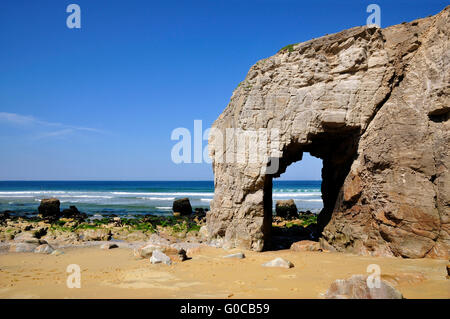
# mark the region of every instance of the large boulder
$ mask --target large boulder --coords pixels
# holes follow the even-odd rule
[[[42,199],[38,208],[39,215],[43,218],[48,219],[56,219],[60,218],[61,215],[60,210],[60,202],[58,199],[54,198],[50,198],[48,199]]]
[[[280,268],[284,268],[288,269],[294,267],[294,266],[291,262],[280,257],[277,257],[271,261],[267,262],[261,265],[264,267]]]
[[[10,217],[10,215],[8,211],[5,211],[0,213],[0,225],[2,224],[6,224],[6,222]]]
[[[181,214],[182,215],[188,215],[192,214],[192,208],[190,202],[188,198],[182,198],[180,199],[176,199],[173,203],[173,212],[175,213],[177,212]]]
[[[320,243],[315,241],[307,240],[303,240],[301,241],[295,242],[291,245],[290,249],[297,252],[312,251],[321,251]]]
[[[447,259],[450,251],[450,130],[449,85],[450,67],[448,50],[450,34],[450,5],[437,15],[383,29],[373,26],[358,27],[286,47],[273,56],[262,60],[252,66],[245,79],[235,90],[228,105],[212,126],[208,145],[213,167],[215,192],[207,218],[207,224],[210,240],[227,248],[236,247],[261,251],[270,242],[272,218],[272,180],[284,173],[289,165],[302,159],[303,153],[307,152],[323,161],[321,190],[324,207],[318,218],[318,233],[324,247],[332,247],[338,251],[377,256],[396,256],[410,258],[435,257]]]
[[[297,207],[293,199],[288,199],[290,200],[277,200],[276,203],[276,216],[282,217],[285,218],[297,218],[298,214]]]
[[[400,292],[388,283],[383,280],[379,280],[379,287],[373,285],[370,289],[367,280],[367,276],[361,275],[354,275],[346,280],[337,280],[333,282],[328,290],[323,296],[327,299],[403,299],[402,293]]]
[[[150,262],[153,264],[163,263],[169,265],[173,264],[172,263],[172,261],[169,256],[168,256],[159,250],[155,250],[150,258]]]
[[[149,258],[152,256],[153,252],[159,250],[157,251],[165,252],[168,247],[169,246],[163,246],[152,244],[148,244],[141,247],[134,249],[134,254],[136,257],[145,258]]]
[[[51,245],[47,244],[43,244],[39,246],[38,246],[34,249],[34,253],[45,254],[51,254],[54,250],[54,249]]]

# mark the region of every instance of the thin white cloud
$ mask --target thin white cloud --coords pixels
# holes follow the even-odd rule
[[[52,137],[60,137],[68,135],[75,132],[75,130],[71,129],[63,129],[61,130],[55,131],[43,133],[36,136],[35,135],[35,139],[40,139]]]
[[[87,127],[68,125],[60,123],[54,122],[49,122],[40,120],[32,116],[18,114],[16,113],[0,112],[0,123],[7,123],[20,126],[27,128],[38,127],[36,128],[48,130],[45,133],[39,134],[36,138],[54,137],[66,135],[80,131],[84,131],[96,133],[106,133],[103,131],[98,129]],[[58,128],[58,130],[47,132],[52,128]]]
[[[25,116],[14,113],[12,113],[0,112],[0,121],[3,122],[8,122],[14,124],[23,125],[27,125],[32,124],[37,122],[37,120],[33,117],[29,116]]]

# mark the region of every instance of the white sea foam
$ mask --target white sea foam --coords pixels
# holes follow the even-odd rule
[[[61,195],[60,198],[90,198],[107,199],[111,199],[115,197],[111,196],[95,195]]]
[[[117,195],[138,196],[212,196],[215,194],[212,192],[207,192],[209,193],[201,192],[151,192],[112,192],[112,194]]]
[[[149,200],[167,200],[171,201],[175,199],[175,197],[138,197],[138,199]]]
[[[33,198],[36,196],[28,195],[15,195],[1,196],[0,194],[0,198]]]
[[[14,203],[32,202],[39,203],[42,198],[51,197],[57,198],[66,205],[73,204],[80,204],[89,205],[85,209],[90,210],[98,205],[113,208],[117,206],[127,206],[132,207],[136,205],[140,206],[140,209],[155,207],[157,205],[156,209],[165,211],[173,208],[165,205],[170,203],[178,197],[188,197],[193,205],[207,205],[213,200],[214,192],[205,192],[185,191],[173,192],[117,191],[99,190],[95,191],[91,190],[76,190],[72,191],[68,190],[24,190],[22,191],[0,191],[0,200],[8,200],[8,205],[14,205]],[[298,207],[306,206],[309,210],[322,203],[321,192],[316,189],[304,189],[284,188],[282,189],[274,189],[273,196],[274,205],[277,199],[294,199]]]
[[[276,198],[285,197],[289,198],[296,197],[306,197],[321,196],[321,193],[319,192],[309,192],[295,193],[291,193],[285,192],[287,193],[273,193],[272,197],[278,197]]]
[[[20,195],[27,194],[32,194],[36,195],[45,194],[64,194],[69,192],[63,191],[2,191],[4,192],[0,192],[0,195],[12,195],[16,194]],[[79,193],[86,193],[84,192],[76,192]],[[75,193],[74,191],[73,193]]]

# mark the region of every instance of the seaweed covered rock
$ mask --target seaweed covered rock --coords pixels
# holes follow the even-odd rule
[[[188,198],[182,198],[180,199],[176,199],[173,203],[173,212],[176,213],[180,213],[180,215],[189,215],[193,213],[192,207]]]
[[[293,199],[288,199],[290,200],[277,200],[276,203],[276,215],[280,217],[287,218],[297,218],[298,216],[297,207]]]
[[[42,199],[38,208],[39,215],[43,218],[46,219],[50,219],[55,220],[61,217],[60,206],[60,202],[58,199],[54,198],[50,198],[48,199]]]

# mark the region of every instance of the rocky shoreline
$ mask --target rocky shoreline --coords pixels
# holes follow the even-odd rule
[[[0,212],[0,252],[53,252],[48,248],[40,246],[48,244],[53,250],[63,247],[71,247],[95,245],[99,245],[110,242],[130,247],[135,247],[142,243],[152,244],[164,242],[164,246],[177,245],[188,249],[197,245],[205,245],[218,246],[213,242],[209,241],[206,223],[206,211],[202,209],[192,210],[188,200],[174,201],[174,207],[184,213],[174,212],[172,216],[158,216],[150,214],[142,215],[134,215],[133,218],[122,217],[112,214],[103,215],[102,218],[96,218],[79,211],[75,206],[60,211],[59,199],[43,199],[38,209],[38,215],[32,212],[28,215],[20,215],[10,211]],[[273,249],[287,249],[295,242],[303,240],[315,240],[316,216],[310,212],[302,212],[293,216],[284,217],[276,216],[273,221]]]

